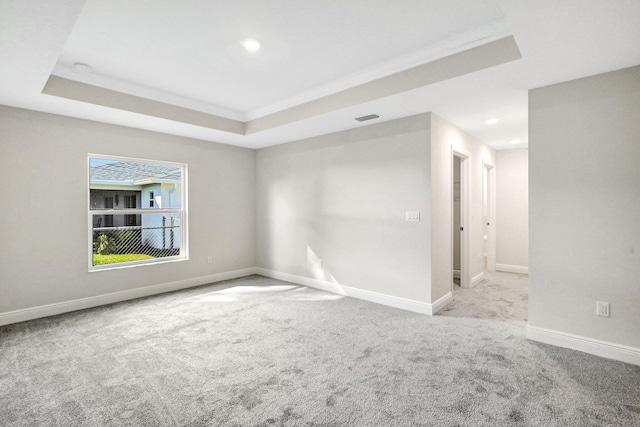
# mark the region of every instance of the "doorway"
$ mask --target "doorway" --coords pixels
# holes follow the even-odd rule
[[[470,287],[469,266],[468,262],[469,258],[468,253],[469,244],[468,239],[469,232],[468,227],[469,222],[468,217],[469,167],[469,153],[462,150],[453,149],[451,158],[452,160],[452,201],[452,221],[452,289],[452,293],[457,286],[464,288]]]
[[[460,171],[461,165],[461,157],[453,156],[453,186],[452,190],[453,198],[453,281],[455,285],[460,286],[461,270],[461,244],[460,240],[461,234],[461,202],[460,198],[461,192]]]
[[[496,251],[495,228],[495,171],[494,166],[483,161],[483,263],[484,271],[496,271]]]

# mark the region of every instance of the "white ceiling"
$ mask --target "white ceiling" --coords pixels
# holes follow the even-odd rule
[[[640,0],[309,0],[212,0],[70,0],[32,3],[21,0],[0,0],[0,104],[243,146],[256,148],[365,125],[352,118],[376,112],[382,117],[368,124],[428,111],[433,111],[498,150],[527,145],[527,90],[533,88],[640,64]],[[510,35],[514,37],[522,55],[521,59],[354,105],[338,106],[333,110],[246,135],[242,135],[43,94],[44,85],[52,75],[244,122],[253,120],[321,98]],[[249,36],[261,41],[262,49],[254,55],[244,50],[240,42]],[[94,73],[80,73],[72,67],[75,62],[91,64]],[[502,120],[491,127],[483,122],[492,116]],[[521,139],[521,145],[509,145],[512,139]]]

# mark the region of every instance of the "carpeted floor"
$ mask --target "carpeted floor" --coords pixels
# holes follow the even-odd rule
[[[543,426],[640,426],[640,367],[524,340],[523,321],[440,316],[426,316],[255,276],[232,281],[8,326],[0,328],[0,424],[4,426],[364,426],[495,426],[510,425]]]
[[[524,274],[518,274],[499,272],[488,272],[484,273],[484,280],[473,288],[461,288],[458,283],[454,283],[454,301],[438,314],[445,316],[527,321],[528,299],[528,276]]]

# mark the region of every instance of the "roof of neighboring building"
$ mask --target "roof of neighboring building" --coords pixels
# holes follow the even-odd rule
[[[127,162],[119,161],[100,164],[93,164],[94,159],[91,159],[92,163],[90,166],[90,182],[94,184],[102,183],[106,182],[111,183],[121,183],[121,185],[141,185],[153,183],[179,183],[181,179],[181,167],[156,165],[134,162]]]

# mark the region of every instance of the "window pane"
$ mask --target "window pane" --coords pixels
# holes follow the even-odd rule
[[[137,203],[137,198],[135,194],[133,195],[125,195],[124,198],[124,208],[129,208],[133,209],[138,208]]]
[[[181,196],[182,168],[178,166],[138,162],[90,158],[90,210],[105,209],[154,208],[181,208]],[[138,201],[142,201],[142,206],[137,205]]]
[[[90,270],[99,270],[106,265],[129,264],[154,264],[153,260],[172,259],[186,259],[188,252],[186,245],[186,215],[183,204],[183,197],[186,169],[186,165],[159,161],[96,157],[89,157],[89,207],[90,229],[89,241],[90,259]]]
[[[110,264],[176,256],[181,255],[181,214],[157,214],[130,215],[124,214],[106,215],[94,214],[92,231],[93,237],[93,265]]]

